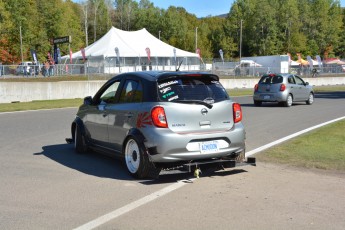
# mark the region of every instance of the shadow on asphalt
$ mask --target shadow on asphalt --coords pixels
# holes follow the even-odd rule
[[[132,178],[127,172],[125,167],[119,159],[112,158],[107,156],[95,153],[91,151],[85,154],[79,154],[74,151],[73,145],[65,143],[67,144],[60,144],[56,145],[44,146],[42,148],[43,151],[39,153],[35,153],[34,155],[43,155],[56,162],[67,167],[92,176],[122,180],[132,180]]]
[[[315,94],[315,98],[333,99],[344,99],[345,97],[345,91],[338,91],[334,92],[319,92]]]
[[[183,181],[186,183],[192,183],[192,178],[194,178],[193,172],[185,172],[176,170],[166,171],[161,171],[159,178],[148,180],[136,180],[129,175],[125,166],[120,159],[110,157],[90,151],[85,154],[77,154],[71,144],[58,144],[56,145],[42,146],[42,152],[38,153],[34,153],[34,155],[43,155],[52,160],[64,166],[78,171],[82,173],[97,177],[114,179],[119,180],[134,181],[146,185],[158,184],[173,183],[179,181]],[[246,172],[245,170],[237,169],[230,169],[219,171],[219,168],[215,169],[212,169],[202,172],[201,177],[226,176]]]

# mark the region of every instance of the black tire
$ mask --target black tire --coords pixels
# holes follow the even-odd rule
[[[142,143],[141,143],[134,137],[129,137],[125,145],[124,152],[124,158],[125,164],[130,175],[133,177],[138,179],[150,177],[151,178],[156,178],[158,177],[161,170],[160,168],[156,168],[149,158],[148,153],[146,153],[145,149]]]
[[[254,105],[259,107],[260,106],[262,105],[262,102],[260,101],[254,100]]]
[[[284,102],[284,106],[287,107],[291,107],[293,102],[293,98],[291,94],[290,93],[287,97],[286,101]]]
[[[312,93],[310,93],[307,101],[306,102],[307,105],[309,105],[313,104],[314,100],[314,94]]]
[[[86,144],[85,138],[82,133],[80,128],[79,125],[76,125],[75,129],[74,142],[74,147],[76,152],[79,153],[83,154],[87,152],[88,148]]]

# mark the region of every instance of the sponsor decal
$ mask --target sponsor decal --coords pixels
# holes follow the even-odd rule
[[[170,101],[175,100],[179,98],[177,94],[176,96],[169,98],[168,101]]]
[[[165,100],[166,98],[171,96],[175,94],[175,92],[170,92],[162,96]]]
[[[168,88],[164,88],[160,90],[160,93],[164,94],[172,89],[170,88],[172,87],[166,87]]]
[[[178,84],[178,81],[177,80],[173,80],[173,81],[166,82],[159,85],[158,86],[159,89],[169,86],[169,85]]]

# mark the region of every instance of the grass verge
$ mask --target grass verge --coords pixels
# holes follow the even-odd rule
[[[53,100],[45,101],[47,100],[41,101],[24,102],[12,103],[1,103],[0,106],[0,112],[4,112],[21,111],[29,110],[48,109],[58,108],[73,107],[77,107],[81,105],[83,100],[81,99],[63,99],[59,100]]]
[[[265,162],[287,164],[293,166],[326,170],[345,171],[345,119],[332,124],[325,126],[279,145],[275,146],[256,155],[257,161]]]

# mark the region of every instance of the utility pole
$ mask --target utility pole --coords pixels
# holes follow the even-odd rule
[[[21,56],[21,61],[23,64],[23,51],[22,44],[23,46],[22,41],[22,36],[21,23],[20,24],[20,42]]]
[[[240,25],[240,43],[239,58],[241,62],[242,50],[242,25],[243,21],[241,18]]]

